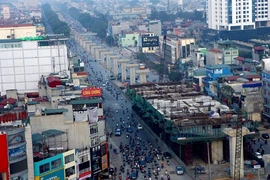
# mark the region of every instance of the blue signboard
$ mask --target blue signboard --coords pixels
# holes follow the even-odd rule
[[[52,170],[48,172],[50,174],[48,174],[44,176],[40,176],[40,180],[62,180],[66,179],[64,177],[64,170],[62,167],[61,169],[56,171],[54,170]],[[51,171],[53,173],[50,173]]]
[[[9,159],[10,161],[15,160],[22,157],[26,155],[26,145],[25,145],[15,148],[9,150]]]

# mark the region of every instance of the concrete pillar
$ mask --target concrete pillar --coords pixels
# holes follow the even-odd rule
[[[96,58],[94,57],[95,51],[95,49],[101,47],[99,46],[95,45],[97,46],[91,46],[91,53],[92,57]]]
[[[96,60],[101,61],[101,56],[102,52],[107,52],[109,50],[102,48],[100,49],[98,49],[97,57]]]
[[[136,75],[135,68],[138,67],[138,64],[128,64],[125,66],[131,70],[129,70],[130,72],[130,85],[135,85],[136,84],[135,77]]]
[[[96,61],[99,56],[99,50],[103,48],[100,46],[97,48],[95,48],[94,52],[95,50],[94,54],[95,60],[96,58]]]
[[[147,81],[146,77],[147,73],[151,72],[148,70],[150,69],[145,69],[141,70],[137,70],[136,73],[138,73],[140,78],[140,84],[144,84],[148,82]]]
[[[123,83],[126,79],[126,64],[130,61],[126,59],[120,59],[122,60],[118,60],[118,63],[122,64],[121,65],[121,79]]]
[[[113,62],[113,73],[115,77],[118,76],[118,59],[120,58],[112,58]]]
[[[96,44],[92,42],[90,42],[86,45],[86,49],[85,49],[90,56],[91,56],[91,46],[96,46]]]
[[[230,170],[231,176],[233,179],[234,175],[234,171],[235,157],[236,137],[236,129],[229,128],[225,128],[224,127],[223,132],[229,136],[230,155]],[[244,136],[250,133],[250,132],[247,128],[243,127],[242,130],[242,140],[241,157],[240,174],[240,178],[243,178],[244,176],[244,165],[243,148],[243,136]]]
[[[215,161],[222,161],[223,159],[223,141],[221,140],[214,140],[216,141],[212,141],[211,144],[211,150],[212,160]]]
[[[108,54],[113,54],[113,52],[107,51],[103,52],[101,52],[101,64],[104,65],[105,64],[105,60],[106,60]]]
[[[106,66],[107,70],[111,71],[112,70],[111,67],[111,61],[116,58],[120,59],[118,58],[121,58],[117,55],[112,55],[114,54],[106,56],[108,57],[106,60]]]

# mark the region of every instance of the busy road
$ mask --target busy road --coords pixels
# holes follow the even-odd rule
[[[177,175],[176,167],[178,166],[175,160],[170,157],[166,157],[162,154],[166,151],[164,148],[159,146],[157,142],[158,140],[153,138],[150,133],[146,131],[142,125],[138,124],[137,118],[135,119],[132,111],[131,104],[122,94],[121,90],[112,85],[108,78],[112,74],[92,58],[75,42],[71,40],[69,45],[74,54],[85,58],[85,63],[86,71],[88,71],[89,75],[88,79],[90,84],[97,87],[102,87],[103,91],[103,106],[106,116],[106,130],[109,136],[110,156],[110,166],[112,169],[116,179],[126,179],[127,177],[141,179],[139,180],[148,179],[161,179],[165,180],[169,179],[182,180],[180,179],[187,180],[191,179],[184,173],[183,176],[180,170]],[[152,75],[150,73],[149,80],[154,79]]]

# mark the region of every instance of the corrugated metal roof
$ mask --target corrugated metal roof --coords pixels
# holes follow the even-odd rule
[[[73,105],[78,104],[92,104],[101,103],[102,101],[102,99],[81,99],[79,100],[71,100],[71,104]]]
[[[49,137],[58,136],[66,133],[63,131],[58,130],[54,129],[50,129],[42,132],[43,137],[48,138]]]

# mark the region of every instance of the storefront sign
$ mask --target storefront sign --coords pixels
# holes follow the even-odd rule
[[[108,158],[107,154],[103,156],[102,157],[101,161],[102,165],[102,171],[108,168]]]
[[[9,150],[9,158],[10,160],[14,160],[18,158],[22,157],[26,155],[26,145],[23,145],[23,146],[12,149]]]
[[[24,132],[19,132],[21,133],[13,134],[8,136],[8,142],[9,146],[11,146],[22,143],[25,141]]]
[[[81,92],[82,97],[98,97],[102,96],[102,92],[101,88],[86,88],[85,90],[84,88]]]
[[[66,179],[64,177],[64,169],[59,169],[61,170],[53,171],[51,172],[53,173],[48,172],[50,173],[44,176],[39,177],[37,176],[36,175],[35,180],[62,180]]]
[[[101,153],[100,146],[96,146],[96,147],[91,148],[91,166],[92,172],[94,175],[100,172],[101,172],[101,155],[100,155]]]

